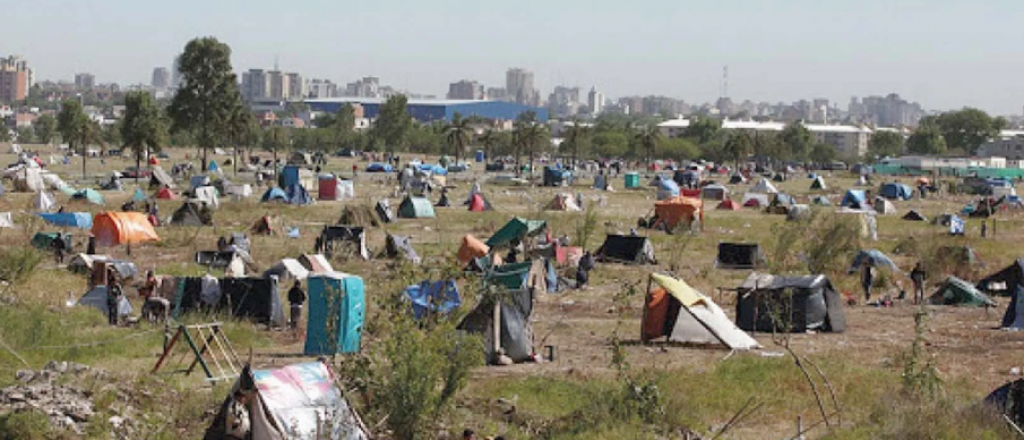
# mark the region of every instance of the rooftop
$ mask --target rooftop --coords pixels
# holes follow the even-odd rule
[[[387,100],[386,98],[352,97],[339,97],[337,98],[327,98],[307,99],[303,102],[310,103],[349,103],[372,104],[382,104]],[[407,105],[430,106],[446,106],[468,104],[494,102],[500,102],[502,101],[484,100],[435,100],[409,99]]]

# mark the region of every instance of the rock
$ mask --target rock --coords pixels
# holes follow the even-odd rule
[[[20,370],[16,372],[16,379],[23,383],[28,383],[32,381],[36,376],[35,372],[31,370]]]
[[[11,402],[24,402],[25,400],[25,395],[21,393],[16,392],[12,392],[6,395],[6,400],[10,401]]]
[[[43,368],[44,371],[46,371],[63,374],[68,371],[68,362],[49,361]]]
[[[113,427],[118,428],[125,424],[125,419],[119,416],[113,416],[108,419],[108,421]]]

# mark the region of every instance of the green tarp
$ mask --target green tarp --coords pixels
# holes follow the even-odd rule
[[[532,266],[532,261],[528,261],[520,263],[513,263],[495,267],[486,273],[485,279],[485,283],[514,290],[521,289],[525,287],[527,277]]]
[[[972,285],[956,277],[949,277],[946,281],[930,299],[930,303],[944,305],[971,306],[995,306],[996,304],[990,297],[979,291]]]
[[[432,203],[426,197],[406,197],[399,206],[398,215],[401,218],[434,218],[435,216]]]
[[[91,189],[84,189],[75,193],[72,197],[73,200],[84,200],[90,203],[98,205],[103,205],[104,201],[103,197],[100,193],[95,190]]]
[[[547,228],[545,220],[528,220],[515,217],[487,240],[486,244],[491,247],[507,245],[514,240],[521,240],[526,237],[535,235]]]

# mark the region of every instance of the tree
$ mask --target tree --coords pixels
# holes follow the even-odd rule
[[[263,137],[263,149],[272,153],[275,166],[275,171],[278,158],[278,153],[287,149],[291,144],[291,133],[286,127],[276,126],[268,130]]]
[[[699,144],[704,144],[710,142],[718,133],[721,128],[721,121],[706,116],[696,115],[691,118],[690,123],[684,131],[684,136],[694,139]]]
[[[928,155],[939,155],[944,154],[947,150],[947,144],[941,132],[940,128],[929,121],[924,121],[907,140],[906,144],[908,152],[915,154]]]
[[[807,158],[813,143],[812,136],[809,130],[798,120],[787,125],[779,135],[781,141],[786,151],[788,158],[796,160],[803,160]]]
[[[87,144],[92,141],[98,138],[99,133],[98,130],[83,111],[81,103],[76,99],[64,101],[58,119],[58,129],[61,134],[63,141],[68,144],[70,151],[76,151],[77,147],[82,157],[82,168],[83,178],[87,178]]]
[[[51,114],[45,114],[36,119],[33,125],[37,140],[42,143],[49,144],[53,139],[56,129],[57,121]]]
[[[11,141],[11,135],[10,130],[6,128],[7,127],[2,124],[0,124],[0,143],[6,143]]]
[[[1007,125],[1005,119],[991,117],[984,111],[972,108],[966,108],[957,111],[947,112],[934,117],[925,118],[920,124],[928,124],[933,122],[939,128],[949,150],[961,150],[970,154],[975,154],[977,150],[982,144],[999,135],[999,131]]]
[[[643,150],[645,161],[646,163],[650,163],[654,156],[657,148],[662,139],[662,135],[658,126],[654,124],[647,125],[637,133],[635,139],[639,147]]]
[[[872,136],[869,143],[868,152],[872,159],[876,160],[887,157],[896,157],[902,152],[904,140],[902,136],[898,133],[889,131],[876,131]]]
[[[34,133],[31,127],[21,127],[16,130],[17,137],[18,143],[32,143],[34,139]]]
[[[744,131],[740,131],[729,138],[724,147],[725,153],[728,159],[730,159],[735,163],[736,168],[740,168],[740,164],[742,160],[753,152],[753,142],[748,133]]]
[[[580,148],[584,147],[584,154],[588,150],[590,139],[591,129],[583,124],[579,118],[575,118],[567,131],[563,142],[559,148],[568,148],[572,154],[572,164],[574,167],[577,165]]]
[[[125,98],[125,111],[120,130],[120,134],[125,146],[131,149],[135,158],[136,169],[141,169],[142,161],[151,153],[160,151],[161,147],[167,140],[166,127],[160,111],[156,108],[149,93],[144,91],[134,91],[127,94]],[[136,173],[136,185],[138,183],[140,173]]]
[[[492,155],[494,148],[499,142],[499,137],[496,131],[492,129],[487,129],[478,139],[484,150],[485,157],[489,162],[492,158]]]
[[[182,82],[171,103],[168,111],[172,118],[172,132],[188,131],[197,135],[197,141],[202,151],[202,169],[207,169],[207,156],[209,148],[230,139],[232,125],[230,121],[235,115],[237,107],[241,105],[241,96],[238,90],[236,76],[233,72],[230,59],[231,53],[229,46],[211,37],[190,40],[179,58],[179,69]]]
[[[406,145],[407,137],[413,125],[412,117],[407,112],[407,97],[403,95],[396,95],[391,97],[380,106],[378,116],[371,130],[371,137],[376,141],[383,142],[385,149],[390,152],[403,149]]]
[[[683,138],[666,139],[662,141],[661,145],[662,155],[667,158],[670,158],[679,162],[696,159],[700,157],[701,153],[699,148],[693,139],[682,137]]]
[[[453,117],[452,121],[444,128],[445,132],[446,142],[450,148],[454,150],[455,162],[457,165],[463,151],[464,153],[466,146],[470,144],[472,130],[468,125],[468,121],[462,118],[460,113],[456,112]]]
[[[548,133],[545,127],[537,122],[536,117],[536,113],[532,111],[527,111],[518,116],[513,132],[513,142],[517,148],[516,156],[517,166],[519,163],[519,157],[522,152],[526,152],[528,156],[531,177],[532,177],[534,166],[534,156],[548,139]]]
[[[820,164],[825,164],[833,162],[839,155],[838,149],[833,145],[825,143],[816,143],[810,153],[810,159],[814,162]]]

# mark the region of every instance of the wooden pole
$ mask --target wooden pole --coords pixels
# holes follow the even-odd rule
[[[496,295],[493,313],[493,348],[494,358],[491,362],[497,363],[499,356],[499,352],[501,348],[501,306],[500,299]]]

